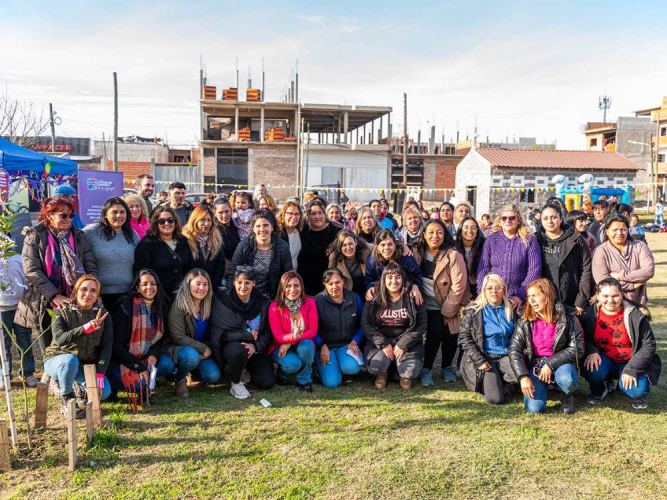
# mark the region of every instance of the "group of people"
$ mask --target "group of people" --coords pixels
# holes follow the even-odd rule
[[[171,183],[167,199],[157,204],[151,199],[155,185],[151,175],[142,175],[136,192],[106,200],[99,221],[80,230],[73,223],[75,212],[72,198],[58,194],[43,201],[37,225],[27,230],[22,255],[9,259],[8,267],[13,285],[1,298],[3,321],[23,347],[31,344],[32,331],[37,332],[46,372],[65,409],[70,398],[85,404],[84,364],[95,364],[102,400],[124,391],[149,398],[156,377],[173,382],[176,396],[186,399],[192,386],[216,383],[226,371],[234,398],[249,399],[248,383],[260,390],[295,383],[301,391],[312,392],[315,373],[325,388],[337,387],[363,371],[373,376],[377,390],[394,380],[406,391],[418,380],[425,387],[434,385],[434,363],[441,353],[440,377],[447,383],[461,379],[491,404],[501,404],[520,388],[528,412],[544,412],[549,388],[559,387],[565,413],[575,412],[573,396],[580,374],[590,383],[590,404],[598,404],[616,387],[632,399],[634,408],[647,408],[646,396],[661,372],[647,309],[647,283],[655,273],[652,253],[644,241],[632,238],[627,213],[603,213],[604,203],[597,203],[592,224],[554,198],[540,210],[539,227],[531,232],[516,205],[503,206],[492,225],[487,214],[480,225],[469,202],[443,202],[434,218],[426,217],[416,201],[407,201],[399,221],[390,213],[388,200],[372,200],[360,209],[348,201],[338,206],[310,192],[305,206],[295,197],[279,205],[262,184],[255,191],[208,197],[195,207],[185,200],[185,184]],[[36,385],[34,357],[29,351],[20,370],[29,385]]]

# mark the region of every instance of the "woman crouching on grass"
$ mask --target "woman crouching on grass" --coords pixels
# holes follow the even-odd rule
[[[206,271],[197,268],[192,270],[186,275],[178,289],[175,301],[168,315],[169,327],[169,334],[165,342],[165,352],[169,355],[176,366],[176,380],[175,393],[177,397],[185,398],[189,396],[186,378],[188,374],[198,375],[200,383],[214,383],[221,377],[220,369],[212,358],[212,352],[207,344],[209,336],[209,320],[211,308],[212,294],[210,278]]]
[[[363,303],[357,294],[345,288],[343,275],[339,268],[330,268],[324,272],[323,281],[325,289],[314,297],[317,308],[318,318],[318,333],[314,340],[319,348],[316,358],[316,362],[323,385],[328,388],[335,388],[343,382],[343,375],[356,375],[360,370],[363,363],[363,358],[359,347],[363,338],[363,333],[360,324],[363,308]]]
[[[501,404],[505,402],[507,384],[517,383],[510,365],[508,354],[511,339],[518,316],[508,297],[506,285],[499,275],[490,274],[485,277],[482,287],[482,292],[465,310],[459,335],[460,343],[463,353],[461,371],[463,379],[468,389],[482,394],[486,402],[492,404]]]
[[[44,369],[49,376],[58,381],[61,392],[61,410],[64,416],[68,418],[67,407],[69,400],[76,398],[79,410],[85,408],[86,396],[84,364],[96,364],[97,380],[101,400],[108,398],[111,393],[111,387],[105,375],[107,371],[112,352],[113,332],[113,324],[108,312],[102,307],[100,298],[102,288],[99,280],[95,275],[84,274],[76,281],[72,293],[72,305],[68,304],[56,309],[52,325],[53,338],[45,353],[44,360]],[[76,418],[83,418],[82,411],[77,411]]]
[[[552,283],[546,278],[540,278],[530,283],[527,288],[527,302],[522,316],[517,322],[509,349],[509,357],[514,374],[519,381],[524,397],[525,409],[531,413],[542,413],[546,407],[549,384],[555,382],[564,393],[561,406],[564,413],[571,414],[575,412],[573,394],[578,385],[577,363],[583,352],[583,332],[576,315],[576,310],[556,301],[556,292]]]
[[[231,381],[230,394],[238,399],[246,399],[251,397],[243,379],[243,374],[246,370],[253,385],[260,390],[270,390],[275,382],[273,362],[266,352],[272,339],[268,318],[269,301],[256,290],[253,270],[249,267],[241,267],[236,270],[232,283],[233,287],[223,292],[218,292],[213,299],[211,318],[211,339],[210,344],[214,358],[220,366],[226,365]]]
[[[362,329],[368,342],[365,350],[368,372],[376,376],[375,387],[383,390],[386,386],[390,367],[395,363],[400,379],[400,385],[405,390],[410,390],[413,380],[420,375],[424,357],[423,341],[427,328],[427,311],[424,305],[418,306],[406,287],[407,279],[401,267],[395,263],[390,263],[385,267],[380,280],[379,290],[371,302],[367,302],[364,308],[362,320]]]
[[[661,369],[661,361],[656,352],[656,340],[647,316],[632,303],[623,299],[622,284],[613,278],[606,278],[599,283],[597,289],[597,302],[588,307],[581,319],[585,335],[586,358],[584,359],[582,375],[590,384],[591,396],[588,402],[593,405],[600,405],[610,390],[611,379],[619,379],[619,390],[631,399],[633,408],[638,409],[645,409],[649,406],[646,398],[651,386],[657,384]]]
[[[276,300],[271,303],[269,310],[269,320],[273,338],[269,351],[273,361],[279,365],[276,383],[284,386],[289,384],[289,377],[295,373],[297,385],[301,391],[312,393],[312,367],[314,359],[315,349],[314,339],[318,330],[318,318],[316,305],[313,299],[305,295],[304,283],[300,275],[294,271],[288,271],[281,278],[276,296]]]
[[[123,387],[128,391],[143,396],[150,381],[150,370],[155,367],[158,377],[165,377],[174,371],[174,364],[170,358],[162,353],[167,315],[169,311],[168,299],[161,286],[156,273],[150,269],[143,269],[138,272],[131,289],[129,298],[122,301],[113,315],[114,329],[113,358],[114,362],[109,373],[116,389]]]

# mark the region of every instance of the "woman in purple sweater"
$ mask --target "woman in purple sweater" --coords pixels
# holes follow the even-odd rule
[[[483,250],[477,273],[478,293],[481,293],[481,286],[487,274],[492,273],[500,275],[507,284],[509,297],[515,310],[526,301],[526,288],[528,284],[541,276],[542,264],[540,247],[536,239],[523,224],[519,208],[515,205],[509,204],[501,209],[493,227],[492,232],[486,240]]]

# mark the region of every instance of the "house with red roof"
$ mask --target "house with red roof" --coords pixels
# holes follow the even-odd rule
[[[566,179],[565,186],[580,186],[579,177],[583,174],[591,174],[594,178],[593,185],[608,188],[615,188],[635,185],[638,170],[642,167],[616,152],[594,151],[541,150],[514,150],[498,148],[473,148],[458,165],[456,170],[455,199],[466,200],[475,207],[475,215],[478,219],[482,214],[489,213],[493,218],[499,209],[508,203],[519,203],[523,209],[541,207],[550,197],[555,196],[555,184],[551,181],[555,175],[563,175]]]

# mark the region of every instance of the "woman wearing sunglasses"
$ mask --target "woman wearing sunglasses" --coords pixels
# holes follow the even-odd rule
[[[576,316],[576,310],[559,302],[553,285],[547,278],[540,278],[529,284],[527,288],[528,300],[522,315],[517,321],[509,348],[509,357],[512,369],[524,395],[525,408],[530,413],[542,413],[546,409],[549,385],[555,383],[563,393],[561,408],[564,413],[571,414],[575,411],[573,394],[578,385],[578,360],[584,355],[584,337],[582,328]]]
[[[167,206],[157,206],[151,216],[151,223],[146,236],[138,244],[135,251],[134,271],[135,275],[141,269],[148,268],[155,271],[166,294],[171,297],[185,275],[193,266],[193,260],[190,246],[186,238],[182,236],[180,223],[175,211]]]
[[[26,278],[29,285],[18,306],[14,322],[16,328],[34,329],[46,332],[38,339],[42,354],[51,343],[52,333],[49,327],[52,317],[47,313],[47,309],[55,310],[71,302],[70,298],[73,288],[79,277],[85,274],[97,274],[97,267],[92,248],[82,231],[72,226],[72,221],[75,214],[71,204],[63,199],[49,198],[43,203],[36,226],[27,231],[22,252],[23,262]],[[28,385],[35,385],[36,381],[27,376]]]
[[[463,355],[461,366],[462,378],[467,388],[481,394],[488,404],[503,404],[507,394],[511,393],[507,384],[517,383],[507,354],[517,317],[517,312],[513,309],[508,297],[505,284],[501,277],[495,274],[488,274],[482,284],[482,292],[465,310],[461,326],[459,337]]]
[[[535,237],[523,223],[519,208],[513,204],[509,204],[501,209],[492,229],[491,233],[485,242],[477,273],[478,293],[482,293],[481,286],[486,275],[490,273],[498,274],[506,283],[510,300],[514,309],[519,308],[526,300],[526,289],[527,285],[541,276],[542,268],[542,262],[541,249]]]

